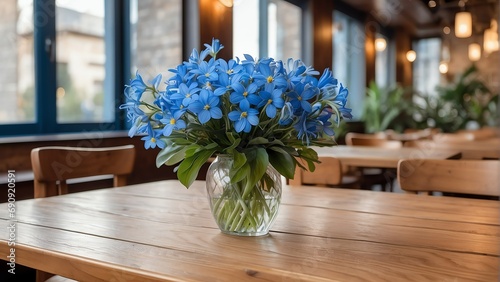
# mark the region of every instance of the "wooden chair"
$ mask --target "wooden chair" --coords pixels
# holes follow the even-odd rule
[[[468,134],[473,136],[473,140],[484,140],[486,139],[498,137],[498,129],[491,127],[483,127],[476,130],[460,130],[456,132],[459,134]]]
[[[474,140],[475,139],[474,134],[473,134],[469,132],[460,132],[462,133],[456,132],[458,133],[438,133],[433,136],[432,140],[438,142],[469,142]]]
[[[500,197],[500,161],[496,160],[452,160],[408,159],[406,160],[400,160],[398,164],[398,181],[402,189],[412,193],[425,192],[429,193],[434,191],[464,194],[490,196]]]
[[[368,146],[384,148],[391,149],[399,149],[399,148],[403,147],[403,143],[400,141],[395,140],[379,139],[357,138],[351,138],[351,142],[353,146]]]
[[[393,189],[393,182],[396,176],[396,170],[392,169],[382,168],[359,168],[362,173],[362,188],[370,188],[375,185],[381,185],[384,191],[388,185],[390,193]],[[382,139],[380,135],[373,138],[361,137],[351,137],[350,143],[354,146],[367,146],[383,148],[392,149],[398,149],[403,147],[403,142],[395,140]]]
[[[114,186],[117,187],[126,185],[126,178],[132,171],[135,158],[135,149],[133,145],[126,145],[117,147],[97,148],[63,147],[43,147],[32,149],[31,154],[32,167],[34,174],[34,197],[39,198],[64,194],[68,193],[66,181],[70,179],[101,175],[114,174]]]
[[[351,132],[347,132],[345,136],[345,141],[346,145],[353,145],[352,143],[352,139],[354,138],[363,139],[367,139],[371,140],[376,139],[383,139],[381,140],[388,139],[388,138],[387,134],[383,132],[373,133],[374,134],[363,133]]]
[[[132,172],[135,159],[135,149],[133,145],[122,146],[101,148],[58,147],[44,147],[36,148],[31,151],[31,157],[32,167],[34,174],[34,197],[39,198],[59,195],[68,193],[66,181],[70,179],[101,175],[113,174],[114,178],[112,186],[117,187],[126,185],[128,175]],[[37,282],[45,281],[49,282],[62,281],[73,281],[73,280],[41,271],[36,270]]]
[[[339,159],[332,157],[319,157],[320,164],[317,164],[314,172],[304,170],[299,167],[296,168],[294,179],[289,180],[289,185],[312,185],[329,187],[350,188],[359,188],[359,176],[353,175],[345,175],[342,170],[342,166]]]

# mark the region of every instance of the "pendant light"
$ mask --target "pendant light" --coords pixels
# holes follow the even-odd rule
[[[455,15],[455,36],[459,38],[467,38],[471,36],[472,34],[472,17],[471,13],[464,10],[465,4],[464,0],[460,0],[459,5],[463,10]]]
[[[483,44],[484,52],[487,53],[491,53],[499,50],[498,30],[497,25],[497,21],[494,19],[491,20],[490,28],[486,29],[484,32],[484,39]]]
[[[468,49],[468,56],[470,61],[478,61],[481,57],[481,49],[480,45],[476,43],[471,43],[473,44],[469,44]]]

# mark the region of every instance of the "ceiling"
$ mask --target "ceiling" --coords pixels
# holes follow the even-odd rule
[[[455,14],[461,10],[459,6],[459,0],[435,0],[436,6],[431,8],[429,5],[429,0],[342,0],[343,2],[356,9],[373,16],[381,25],[392,27],[403,27],[411,33],[414,37],[418,38],[440,36],[444,26],[448,26],[453,27]],[[473,25],[473,32],[480,34],[490,25],[490,21],[492,17],[498,18],[499,13],[498,4],[499,0],[465,0],[465,10],[472,13]]]

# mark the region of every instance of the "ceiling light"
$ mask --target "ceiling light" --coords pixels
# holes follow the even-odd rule
[[[451,30],[450,27],[446,26],[443,28],[443,33],[446,34],[450,34]]]
[[[385,50],[387,44],[385,39],[383,38],[376,38],[375,41],[375,48],[377,52],[381,52]]]
[[[406,53],[406,57],[409,62],[414,62],[416,58],[416,52],[414,50],[410,50]]]
[[[493,19],[491,21],[490,28],[485,30],[484,33],[484,39],[483,46],[485,53],[490,53],[499,50],[498,30],[497,25],[497,21]]]
[[[224,6],[228,7],[232,7],[233,5],[233,0],[220,0],[218,1],[224,5]]]
[[[432,0],[431,0],[428,2],[428,6],[431,8],[435,8],[437,5],[436,1]]]
[[[458,12],[455,17],[455,33],[456,37],[461,38],[466,38],[471,36],[472,32],[472,18],[471,13],[467,12]]]
[[[480,45],[476,43],[471,43],[473,44],[469,44],[468,49],[468,56],[470,61],[478,61],[481,57],[481,49]]]

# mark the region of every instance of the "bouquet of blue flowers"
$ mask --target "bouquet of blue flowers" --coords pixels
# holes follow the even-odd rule
[[[241,235],[261,235],[267,233],[276,215],[281,197],[281,181],[279,174],[292,180],[297,167],[314,171],[319,156],[310,146],[335,146],[334,129],[343,118],[351,118],[351,109],[346,108],[348,90],[339,83],[327,68],[318,79],[319,72],[299,61],[290,59],[285,63],[270,58],[256,59],[247,54],[242,62],[238,58],[229,60],[217,59],[217,54],[224,47],[215,39],[201,52],[194,50],[187,61],[170,70],[174,74],[161,86],[162,77],[159,75],[146,84],[138,72],[125,89],[126,103],[119,108],[127,110],[127,115],[132,124],[128,135],[144,134],[145,148],[160,148],[156,161],[158,167],[162,165],[176,166],[174,170],[183,186],[189,187],[197,177],[201,167],[213,156],[220,156],[224,159],[230,159],[230,163],[214,161],[207,172],[207,188],[214,217],[223,232]]]
[[[158,75],[147,84],[138,72],[125,89],[126,101],[120,108],[126,109],[128,118],[132,123],[129,135],[144,134],[145,148],[161,148],[157,156],[157,165],[176,165],[177,178],[188,188],[196,178],[200,169],[208,159],[217,154],[231,155],[237,164],[232,172],[235,181],[247,178],[250,186],[262,178],[266,167],[270,164],[283,176],[293,179],[296,166],[313,171],[318,158],[316,152],[308,146],[335,146],[334,129],[343,118],[351,118],[351,109],[346,108],[348,90],[334,78],[327,68],[318,79],[319,72],[305,65],[302,61],[289,59],[286,63],[269,58],[257,59],[245,54],[243,59],[217,60],[217,54],[224,46],[215,38],[210,45],[205,43],[206,49],[201,52],[194,49],[188,60],[170,70],[173,74],[162,87],[162,76]]]

